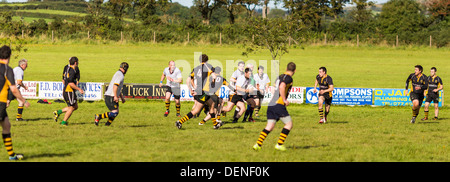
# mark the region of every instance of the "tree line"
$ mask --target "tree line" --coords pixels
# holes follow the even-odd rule
[[[270,30],[284,32],[277,35],[278,41],[291,42],[295,46],[322,40],[326,37],[327,41],[353,41],[357,39],[368,44],[392,44],[399,40],[402,44],[427,45],[433,36],[433,45],[437,47],[449,46],[450,36],[449,16],[450,6],[449,0],[391,0],[382,5],[381,11],[373,11],[379,6],[369,0],[193,0],[193,7],[186,7],[168,0],[92,0],[88,1],[78,0],[45,0],[41,2],[30,2],[21,6],[8,6],[8,4],[0,6],[0,29],[3,35],[20,37],[24,34],[29,37],[34,37],[44,35],[49,36],[53,32],[60,40],[69,39],[85,39],[89,33],[89,39],[102,40],[122,40],[124,36],[128,41],[150,41],[171,43],[186,42],[189,33],[190,40],[210,43],[243,44],[254,43],[252,49],[261,42],[257,41],[269,35],[260,27],[271,26]],[[48,15],[17,10],[29,10],[32,9],[43,9],[62,10],[83,13],[84,16],[58,15]],[[42,18],[29,23],[19,20],[13,20],[13,16],[36,16]],[[270,3],[274,3],[279,9],[266,8]],[[52,19],[51,23],[47,22],[43,18]]]

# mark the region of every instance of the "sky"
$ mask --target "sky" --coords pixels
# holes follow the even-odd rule
[[[184,6],[185,6],[189,7],[193,5],[193,0],[172,0],[172,2],[177,2]],[[27,2],[27,0],[7,0],[7,2]],[[374,0],[377,4],[381,3],[385,3],[389,0]],[[275,6],[273,2],[274,1],[272,1],[269,6],[269,7],[274,8]],[[277,5],[278,8],[282,8],[281,5]]]

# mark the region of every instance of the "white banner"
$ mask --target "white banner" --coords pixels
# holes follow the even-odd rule
[[[304,93],[305,87],[292,87],[289,94],[288,101],[292,103],[296,103],[300,104],[304,102]],[[181,84],[180,87],[180,101],[194,101],[194,99],[192,95],[190,95],[190,92],[186,84]],[[263,104],[269,103],[272,98],[273,93],[275,88],[271,85],[264,95]],[[230,89],[226,86],[222,86],[219,93],[220,98],[222,98],[228,101]],[[174,98],[173,95],[172,95],[171,99],[173,102]]]
[[[62,82],[52,82],[40,81],[39,84],[39,90],[38,94],[40,99],[63,99],[62,93],[63,93],[64,86]],[[81,94],[77,92],[78,99],[84,98],[82,99],[84,100],[100,100],[103,98],[102,87],[104,83],[84,82],[80,82],[78,86],[84,91],[84,95],[81,95]]]
[[[37,93],[37,86],[38,82],[36,81],[23,81],[22,83],[29,88],[27,89],[29,90],[24,90],[26,89],[22,87],[21,86],[20,91],[22,95],[25,99],[36,99],[38,98]]]

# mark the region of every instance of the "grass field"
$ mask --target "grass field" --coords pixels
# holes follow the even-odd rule
[[[198,125],[199,119],[190,119],[179,131],[175,126],[174,104],[170,104],[172,113],[167,118],[163,117],[164,103],[160,101],[130,100],[120,106],[120,113],[111,127],[100,126],[96,127],[93,123],[94,114],[106,112],[107,108],[102,101],[90,103],[82,102],[70,120],[68,127],[63,127],[51,120],[52,111],[64,107],[66,104],[56,103],[45,105],[32,101],[32,106],[24,111],[25,122],[12,121],[12,133],[14,149],[19,153],[24,153],[27,161],[159,161],[209,161],[213,162],[256,161],[260,162],[273,161],[426,161],[449,161],[450,126],[449,101],[445,97],[445,105],[440,111],[440,120],[410,124],[411,107],[363,107],[333,106],[328,124],[318,125],[317,105],[292,105],[287,108],[294,121],[294,128],[286,139],[287,152],[278,152],[273,149],[283,124],[278,123],[276,128],[268,137],[264,143],[262,151],[256,152],[251,149],[265,125],[265,106],[262,110],[263,116],[254,123],[225,124],[220,130],[213,130],[210,122],[203,126]],[[242,49],[237,46],[196,45],[114,44],[104,45],[100,44],[42,44],[38,45],[27,45],[28,51],[20,54],[20,58],[28,58],[29,66],[25,73],[25,80],[59,81],[61,77],[61,70],[71,56],[76,56],[80,59],[81,81],[109,82],[121,61],[130,62],[130,68],[125,78],[125,83],[157,83],[169,60],[187,60],[193,64],[194,52],[201,51],[224,64],[226,60],[270,60],[270,54],[265,52],[247,57],[241,56]],[[415,64],[423,64],[427,75],[430,66],[436,66],[444,82],[450,77],[448,59],[450,53],[448,49],[367,47],[327,46],[313,46],[302,49],[290,49],[290,53],[284,56],[281,61],[281,73],[287,62],[294,61],[298,64],[297,72],[294,76],[294,86],[313,86],[318,67],[326,66],[335,83],[335,87],[393,88],[403,88],[407,76],[412,73]],[[14,101],[8,109],[8,114],[14,118],[18,102]],[[183,102],[181,114],[186,114],[193,105],[189,102]],[[0,160],[7,161],[7,155],[5,150]],[[15,66],[18,60],[12,60],[10,66]],[[418,117],[423,117],[423,110]],[[230,121],[229,116],[223,121]]]

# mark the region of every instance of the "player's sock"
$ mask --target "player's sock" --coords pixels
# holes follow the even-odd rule
[[[107,123],[106,121],[105,126],[110,126],[114,120],[116,118],[114,117],[109,117]]]
[[[216,118],[217,120],[216,116],[216,115],[217,114],[213,113],[212,114],[210,113],[212,121],[213,125],[216,126],[217,124]]]
[[[279,140],[278,141],[278,145],[283,145],[290,131],[291,130],[289,130],[285,128],[284,127],[280,134]]]
[[[192,112],[190,112],[178,121],[182,124],[192,118],[193,116]]]
[[[270,132],[270,131],[265,130],[267,129],[263,129],[260,134],[258,139],[256,143],[261,147],[265,139]]]
[[[4,144],[8,154],[11,157],[13,157],[15,154],[13,150],[11,135],[10,133],[8,134],[2,134]]]
[[[425,117],[426,118],[428,118],[429,111],[424,111]]]
[[[260,115],[259,114],[259,109],[262,107],[258,106],[254,109],[255,115],[256,116]]]
[[[16,119],[17,118],[22,118],[23,108],[23,106],[18,106],[18,111]]]
[[[62,109],[58,110],[57,111],[58,116],[59,115],[63,113]]]
[[[176,104],[176,110],[177,114],[180,114],[180,110],[181,104]]]
[[[318,109],[320,118],[321,119],[325,118],[324,117],[324,113],[323,109]]]
[[[412,112],[412,117],[417,117],[419,110],[420,109],[414,109],[413,107]]]
[[[99,115],[99,119],[109,118],[108,117],[108,115],[111,113],[109,112],[104,112],[106,113],[98,114]]]
[[[221,116],[219,113],[217,116],[216,114],[216,119],[219,120],[220,120]]]
[[[325,111],[324,119],[325,117],[326,119],[329,113],[329,111]]]
[[[200,124],[205,124],[206,122],[204,118],[201,122],[200,120]]]
[[[165,101],[165,106],[166,110],[169,110],[170,105],[170,101]]]

